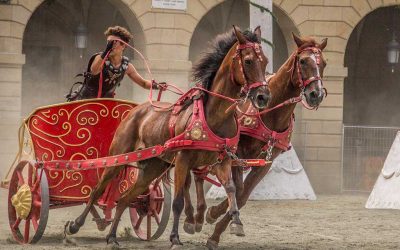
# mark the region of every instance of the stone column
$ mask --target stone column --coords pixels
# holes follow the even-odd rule
[[[14,53],[7,53],[1,50],[0,55],[0,142],[0,181],[4,178],[18,150],[18,140],[17,138],[19,125],[21,124],[21,92],[22,70],[22,66],[25,62],[25,55]]]
[[[31,12],[40,1],[32,1],[28,4],[24,1],[20,4],[15,0],[8,4],[0,4],[0,96],[0,181],[4,178],[18,150],[18,141],[17,136],[18,132],[18,128],[21,123],[21,94],[22,72],[22,67],[25,63],[25,55],[22,54],[22,41],[25,25],[31,14]]]
[[[261,26],[262,37],[268,41],[272,43],[273,39],[273,22],[272,15],[266,11],[262,12],[259,8],[251,4],[250,5],[250,27],[253,31],[256,26]],[[262,47],[265,54],[268,58],[269,62],[267,68],[267,72],[273,72],[273,52],[272,47],[268,44],[262,41]],[[268,9],[272,11],[272,0],[252,0],[253,3],[263,6]]]

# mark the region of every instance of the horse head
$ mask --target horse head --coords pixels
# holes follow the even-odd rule
[[[327,93],[325,88],[323,88],[322,82],[323,72],[326,65],[326,62],[323,57],[322,52],[327,44],[327,38],[323,39],[321,43],[317,43],[313,38],[301,38],[293,34],[292,34],[297,47],[296,58],[295,58],[292,76],[292,82],[296,87],[300,87],[306,103],[302,102],[312,108],[317,108],[320,104]]]
[[[261,40],[261,30],[259,26],[255,28],[253,33],[247,31],[243,33],[237,28],[233,26],[237,42],[234,48],[236,49],[231,66],[231,81],[236,84],[240,85],[242,87],[241,94],[250,99],[254,107],[261,109],[266,107],[270,97],[270,93],[264,78],[268,61],[268,59],[262,51]]]

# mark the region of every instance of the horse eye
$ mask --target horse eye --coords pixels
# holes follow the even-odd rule
[[[304,59],[300,59],[300,64],[304,65],[306,62]]]
[[[252,64],[252,61],[248,59],[247,58],[244,62],[246,66],[247,65],[248,66]]]

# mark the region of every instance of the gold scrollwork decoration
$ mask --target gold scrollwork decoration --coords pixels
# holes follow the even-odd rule
[[[76,134],[76,138],[83,139],[84,139],[84,141],[80,143],[74,144],[69,143],[65,141],[65,140],[60,137],[59,140],[65,145],[73,147],[76,147],[84,145],[90,140],[92,135],[91,134],[90,130],[86,128],[81,128],[77,130]]]
[[[92,187],[89,186],[89,185],[86,185],[82,186],[81,190],[81,194],[83,195],[87,195],[82,198],[88,198],[90,195],[92,191]]]
[[[57,152],[56,151],[57,156],[61,157],[64,156],[65,152],[65,148],[61,145],[49,140],[45,138],[44,138],[36,133],[32,131],[29,131],[29,132],[42,140],[54,145],[60,148]],[[52,160],[54,159],[54,155],[53,151],[40,145],[39,146],[38,140],[36,140],[39,147],[41,147],[41,148],[49,151],[52,152],[52,158],[50,159],[46,159],[47,160]],[[44,159],[42,159],[42,160],[46,160]]]
[[[99,122],[99,118],[98,114],[94,111],[90,110],[84,110],[80,112],[79,112],[77,116],[76,117],[76,122],[80,125],[84,126],[85,125],[90,125],[94,126],[95,125]],[[82,116],[82,114],[91,114],[94,116]]]
[[[45,131],[38,127],[37,126],[39,123],[38,119],[32,119],[30,123],[34,129],[45,135],[46,135],[50,137],[57,138],[62,137],[68,135],[71,131],[71,124],[67,122],[64,122],[61,127],[65,132],[61,134],[57,135],[51,134]],[[53,124],[48,123],[50,124],[49,125],[53,126],[57,125],[57,123]]]
[[[60,180],[55,184],[51,186],[49,186],[49,189],[55,188],[59,186],[64,181],[65,177],[65,171],[51,170],[49,170],[48,175],[51,178],[49,179],[55,180],[59,178],[60,174],[61,173],[62,173],[62,177],[60,177]]]
[[[136,169],[132,169],[131,171],[130,169],[129,176],[129,180],[133,185],[136,181],[136,177],[137,179],[136,174],[137,176],[137,171]]]
[[[95,156],[92,158],[99,158],[99,152],[97,148],[93,147],[89,147],[86,151],[87,155],[91,156]]]
[[[133,109],[132,105],[126,104],[119,104],[114,107],[111,112],[113,118],[118,119],[116,118],[120,118],[120,120],[122,120],[126,117],[127,113],[128,113]],[[125,109],[121,114],[121,111],[117,109],[122,107],[126,107],[126,111]]]
[[[122,180],[119,184],[119,191],[121,194],[125,192],[128,188],[128,181],[126,180]]]
[[[69,179],[73,181],[77,181],[77,183],[65,187],[59,191],[61,193],[68,189],[78,186],[83,182],[83,177],[81,173],[80,172],[72,171],[66,171],[65,177],[67,178],[65,179]]]

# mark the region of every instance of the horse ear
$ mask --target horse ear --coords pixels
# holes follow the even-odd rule
[[[322,51],[325,47],[326,47],[328,38],[324,38],[320,44],[319,47]]]
[[[242,33],[238,27],[237,29],[235,25],[233,25],[233,28],[235,32],[235,34],[239,43],[242,44],[246,44],[247,41],[245,37]]]
[[[254,31],[254,33],[257,37],[258,42],[261,43],[262,39],[261,41],[261,30],[260,26],[257,26]]]
[[[302,47],[300,46],[304,43],[301,38],[296,35],[292,32],[292,35],[295,42],[297,46],[298,47]]]

